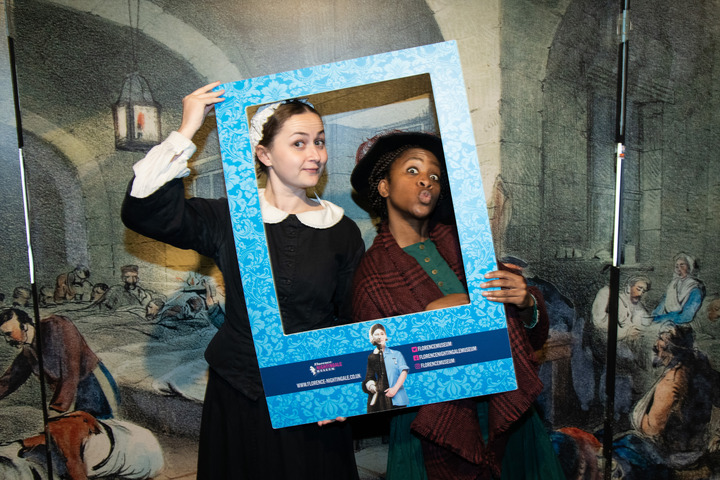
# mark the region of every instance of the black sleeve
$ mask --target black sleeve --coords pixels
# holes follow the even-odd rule
[[[373,363],[371,359],[373,354],[371,353],[368,357],[367,367],[366,371],[366,375],[362,383],[362,388],[364,392],[368,394],[373,394],[367,389],[366,384],[370,381],[377,381],[377,376]]]
[[[203,255],[214,258],[223,239],[224,227],[229,221],[229,212],[227,201],[223,199],[219,200],[194,198],[188,199],[184,198],[184,187],[181,179],[174,179],[146,198],[138,198],[130,196],[131,180],[122,205],[121,218],[126,227],[140,234],[182,249],[192,249]]]

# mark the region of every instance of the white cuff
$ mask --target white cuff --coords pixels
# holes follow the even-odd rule
[[[190,171],[187,166],[187,161],[196,152],[196,147],[192,141],[174,130],[162,143],[152,148],[145,157],[133,166],[135,177],[130,195],[137,198],[144,198],[152,194],[165,184],[175,178],[180,178],[189,175]]]

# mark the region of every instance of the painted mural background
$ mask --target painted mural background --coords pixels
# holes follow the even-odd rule
[[[155,478],[192,478],[204,377],[202,352],[222,314],[223,281],[209,259],[148,240],[123,228],[118,211],[135,163],[144,153],[116,150],[111,107],[118,99],[124,76],[137,70],[146,78],[161,109],[162,138],[180,123],[182,96],[213,80],[229,81],[453,39],[458,41],[498,257],[522,266],[529,281],[542,287],[551,306],[552,335],[542,354],[545,389],[538,405],[570,471],[581,457],[592,466],[603,424],[607,291],[613,217],[618,3],[601,0],[404,0],[399,2],[327,0],[282,3],[283,7],[262,1],[118,0],[26,0],[2,3],[15,54],[40,316],[66,315],[117,383],[121,401],[114,418],[135,436],[162,450],[166,468]],[[633,479],[631,467],[622,456],[637,445],[630,433],[640,431],[648,397],[669,370],[701,394],[680,396],[683,405],[705,413],[692,420],[698,431],[686,432],[695,455],[677,455],[682,447],[664,445],[673,475],[686,479],[719,476],[713,404],[719,366],[720,242],[720,171],[717,160],[720,95],[720,3],[700,0],[691,9],[675,2],[642,0],[632,3],[630,44],[620,312],[614,427],[622,476]],[[26,300],[29,282],[9,57],[4,52],[1,64],[0,218],[3,228],[0,292],[2,309],[15,304],[33,314]],[[0,456],[18,453],[14,441],[35,435],[43,429],[40,384],[33,376],[0,401]],[[224,193],[216,131],[211,117],[201,133],[187,186],[189,195],[217,197]],[[672,324],[690,326],[694,337],[677,327],[663,338],[684,347],[670,354],[695,370],[672,370],[652,349]],[[7,344],[0,345],[0,372],[9,366],[19,351]],[[362,138],[366,133],[348,119],[339,124],[349,138]],[[351,158],[355,146],[345,146],[337,155]],[[682,312],[661,317],[664,307]]]

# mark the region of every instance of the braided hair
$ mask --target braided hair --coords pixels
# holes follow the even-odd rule
[[[379,158],[371,172],[368,179],[369,188],[368,195],[368,199],[371,207],[382,219],[386,219],[388,215],[386,198],[382,197],[378,190],[378,186],[381,181],[389,178],[389,172],[390,168],[394,162],[402,153],[411,148],[415,148],[412,146],[404,146],[392,151],[386,153]]]

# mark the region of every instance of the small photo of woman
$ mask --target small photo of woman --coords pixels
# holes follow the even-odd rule
[[[403,385],[407,377],[409,369],[404,358],[400,352],[387,348],[387,337],[385,327],[381,324],[374,324],[369,331],[370,343],[376,347],[368,356],[367,372],[362,385],[363,390],[368,394],[367,412],[372,413],[397,408],[406,407],[410,401]]]

